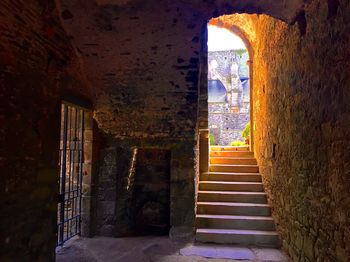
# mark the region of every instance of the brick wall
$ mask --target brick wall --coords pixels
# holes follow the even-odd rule
[[[89,91],[80,72],[79,65],[69,38],[65,33],[60,25],[53,1],[11,1],[3,0],[0,4],[0,127],[0,142],[1,146],[0,157],[1,174],[0,193],[0,244],[1,248],[0,261],[53,261],[56,241],[56,228],[58,177],[58,172],[57,168],[60,124],[60,102],[63,97],[84,93],[88,97]]]
[[[350,98],[349,63],[350,52],[348,47],[350,43],[349,18],[350,5],[348,1],[339,1],[339,8],[331,1],[313,1],[305,8],[305,17],[301,14],[295,25],[291,26],[266,16],[240,16],[226,17],[220,21],[228,28],[234,24],[239,26],[249,35],[254,51],[253,69],[254,73],[253,82],[255,153],[261,168],[261,172],[273,207],[273,213],[283,240],[284,247],[294,261],[348,261],[350,254],[350,215],[349,211],[350,187],[349,158],[350,146],[350,108],[348,102]]]
[[[95,109],[94,116],[102,137],[99,143],[99,170],[92,179],[98,188],[114,191],[115,205],[106,208],[110,213],[125,205],[123,188],[126,184],[126,163],[130,162],[133,148],[155,148],[171,151],[170,167],[170,210],[171,236],[187,235],[193,231],[195,206],[194,200],[197,152],[197,127],[206,128],[206,69],[205,24],[211,17],[232,12],[265,12],[290,22],[294,20],[302,1],[207,1],[122,1],[59,1],[59,13],[68,36],[61,27],[53,1],[5,1],[0,3],[1,32],[0,37],[1,107],[1,144],[5,145],[1,152],[1,244],[7,252],[1,254],[1,261],[32,260],[39,261],[54,260],[57,171],[60,99],[67,95],[84,96],[94,101]],[[284,246],[295,260],[341,261],[349,252],[349,202],[348,163],[349,153],[349,74],[348,52],[349,34],[349,1],[340,0],[341,8],[315,0],[307,6],[305,20],[301,11],[296,25],[291,26],[264,16],[231,20],[243,28],[254,49],[254,90],[255,148],[280,231],[285,240]],[[78,60],[70,42],[72,38],[79,56]],[[83,74],[94,89],[88,89]],[[80,58],[83,63],[84,74],[80,72]],[[103,203],[96,199],[98,211]],[[123,212],[115,212],[114,217],[123,216]]]
[[[103,210],[103,214],[96,212],[97,233],[101,235],[127,235],[131,221],[128,217],[128,193],[125,188],[129,165],[132,161],[132,153],[134,149],[151,147],[171,151],[171,213],[170,218],[172,227],[186,227],[188,234],[192,234],[195,214],[194,191],[196,144],[198,112],[200,57],[202,34],[202,26],[205,25],[203,13],[196,11],[190,3],[182,3],[162,1],[146,1],[141,4],[130,3],[122,5],[101,5],[90,0],[79,4],[79,8],[70,1],[61,1],[60,12],[72,14],[63,20],[63,24],[74,37],[73,41],[81,53],[86,74],[93,88],[94,102],[94,117],[98,126],[104,135],[104,143],[101,148],[100,167],[97,180],[98,193],[97,210]],[[156,8],[157,12],[152,11]]]

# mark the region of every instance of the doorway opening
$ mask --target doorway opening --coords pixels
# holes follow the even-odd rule
[[[171,152],[170,150],[151,148],[138,148],[136,152],[137,156],[136,158],[133,190],[132,199],[130,205],[130,213],[133,213],[133,223],[135,235],[169,235],[170,225],[170,186]]]
[[[231,30],[219,27],[210,21],[208,25],[208,116],[209,138],[211,146],[248,146],[252,151],[252,140],[250,128],[251,124],[251,107],[250,54],[245,42],[242,38]]]
[[[91,162],[92,140],[91,112],[84,108],[65,102],[61,106],[61,121],[60,136],[59,159],[59,188],[57,218],[57,246],[62,246],[65,242],[78,235],[82,235],[82,228],[86,226],[89,222],[87,218],[89,217],[88,211],[86,207],[91,191]]]

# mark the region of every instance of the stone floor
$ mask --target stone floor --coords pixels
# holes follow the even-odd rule
[[[203,262],[208,261],[213,262],[236,261],[274,261],[285,262],[289,260],[280,250],[272,249],[246,248],[223,245],[186,244],[175,242],[166,237],[144,237],[122,238],[116,238],[96,237],[91,239],[83,238],[78,238],[67,243],[64,247],[57,249],[56,262],[109,262],[166,262]]]

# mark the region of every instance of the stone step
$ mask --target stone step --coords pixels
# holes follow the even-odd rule
[[[244,216],[222,215],[198,214],[196,217],[196,224],[197,228],[205,228],[228,229],[252,230],[274,231],[275,227],[274,222],[272,217],[252,216]]]
[[[263,184],[259,182],[237,182],[217,181],[200,181],[199,184],[199,190],[202,191],[211,191],[209,190],[218,191],[231,191],[250,192],[261,192],[265,189],[263,189]]]
[[[213,151],[249,151],[249,146],[210,146],[210,150]]]
[[[198,191],[198,201],[203,202],[231,202],[248,203],[267,204],[267,197],[265,193],[266,192],[240,192],[220,191]]]
[[[232,202],[197,202],[197,214],[206,214],[225,215],[229,215],[252,216],[271,216],[271,212],[269,204],[244,203]]]
[[[209,167],[209,171],[214,172],[223,172],[242,173],[258,173],[259,171],[259,167],[256,165],[225,165],[219,164],[221,165],[215,164],[210,164]]]
[[[215,229],[199,228],[196,232],[196,240],[200,242],[209,243],[234,244],[248,246],[271,247],[280,247],[280,241],[278,233],[273,231],[267,231],[245,230],[223,229]]]
[[[258,173],[237,173],[217,172],[205,172],[207,173],[202,173],[200,176],[200,180],[205,181],[227,181],[246,182],[261,182],[262,180],[261,175]]]
[[[221,164],[238,165],[257,165],[257,162],[255,158],[243,157],[211,157],[210,160],[210,164]]]
[[[210,151],[210,157],[245,157],[254,158],[254,153],[249,151]]]

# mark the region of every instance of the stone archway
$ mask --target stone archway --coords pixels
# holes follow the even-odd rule
[[[254,50],[252,46],[251,41],[249,38],[249,34],[243,29],[240,26],[236,25],[230,25],[228,26],[221,21],[219,16],[218,18],[214,18],[209,21],[208,25],[215,25],[216,27],[223,28],[227,29],[232,32],[240,38],[243,42],[248,52],[249,58],[248,62],[247,60],[249,72],[249,78],[250,100],[250,126],[253,127],[253,118],[254,111],[253,94],[253,87],[254,89],[253,82],[253,75],[254,77],[253,68]],[[249,147],[252,152],[254,148],[254,143],[253,128],[251,128],[250,131],[250,142]]]

